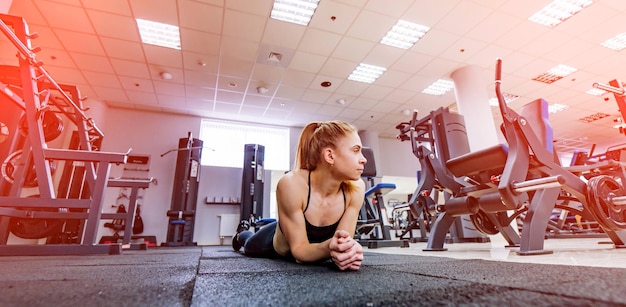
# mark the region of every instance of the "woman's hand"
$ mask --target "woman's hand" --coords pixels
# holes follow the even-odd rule
[[[352,238],[348,232],[343,230],[337,230],[330,242],[329,247],[332,260],[340,270],[359,270],[363,259],[363,253],[362,246]]]

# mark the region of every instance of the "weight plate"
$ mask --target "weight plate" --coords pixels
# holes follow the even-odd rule
[[[470,219],[477,231],[486,235],[495,235],[499,233],[497,226],[490,220],[486,213],[479,209],[478,213],[470,215]]]
[[[626,229],[626,211],[624,210],[624,206],[615,205],[612,201],[613,197],[625,196],[626,192],[620,183],[613,178],[605,175],[590,178],[587,185],[588,189],[587,197],[590,211],[596,220],[603,228],[612,230],[614,231]]]

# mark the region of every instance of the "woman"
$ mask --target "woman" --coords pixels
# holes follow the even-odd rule
[[[340,270],[359,270],[363,259],[362,247],[353,238],[360,209],[364,201],[365,184],[360,177],[367,161],[361,152],[362,144],[356,129],[350,124],[340,121],[310,122],[302,131],[297,148],[295,168],[286,174],[278,181],[276,194],[277,200],[278,221],[264,226],[254,234],[248,230],[238,233],[234,246],[237,251],[243,245],[245,255],[253,257],[283,258],[292,259],[299,263],[312,263],[331,259]]]

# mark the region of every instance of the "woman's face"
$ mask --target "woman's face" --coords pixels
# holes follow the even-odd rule
[[[336,152],[335,162],[333,166],[335,168],[349,179],[354,180],[360,179],[364,166],[367,161],[363,155],[361,150],[362,148],[362,143],[360,137],[356,132],[352,132],[341,138],[336,146],[335,152]]]

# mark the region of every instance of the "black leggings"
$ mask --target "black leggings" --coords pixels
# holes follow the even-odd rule
[[[242,244],[244,249],[244,253],[246,256],[263,258],[285,258],[279,255],[275,250],[273,246],[273,238],[276,231],[277,222],[272,222],[262,227],[256,232],[246,230],[238,234],[238,239]]]

